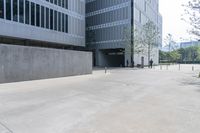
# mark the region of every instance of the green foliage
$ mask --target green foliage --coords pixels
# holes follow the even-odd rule
[[[148,55],[148,62],[149,62],[151,57],[152,57],[154,53],[153,51],[156,46],[157,48],[159,44],[158,43],[157,39],[158,39],[160,34],[157,29],[155,24],[151,21],[148,21],[147,23],[143,25],[141,32],[141,43],[145,45],[143,46],[146,46]]]
[[[158,39],[160,34],[157,29],[156,25],[151,21],[149,21],[143,25],[142,28],[127,28],[124,29],[124,38],[123,38],[126,44],[126,49],[128,53],[132,51],[137,54],[141,54],[143,55],[147,54],[148,55],[148,59],[150,62],[150,58],[153,56],[154,52],[154,48],[157,48],[159,44],[158,43]],[[130,35],[134,35],[133,40],[131,40],[132,36]]]
[[[161,51],[159,52],[161,63],[162,61],[173,62],[188,63],[200,63],[200,46],[190,46],[192,47],[182,48],[169,52],[165,52]]]
[[[188,3],[187,3],[183,5],[185,8],[185,13],[183,17],[183,20],[186,22],[192,27],[189,32],[197,37],[197,39],[200,39],[200,12],[199,14],[200,10],[200,0],[188,0]]]

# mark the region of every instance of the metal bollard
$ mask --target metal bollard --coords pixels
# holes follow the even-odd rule
[[[181,70],[181,65],[179,63],[179,70]]]
[[[200,77],[200,71],[199,73],[199,79]]]
[[[192,71],[194,71],[194,66],[192,66]]]
[[[168,69],[168,64],[166,67],[167,71]]]
[[[105,67],[105,75],[107,72],[107,67]]]
[[[160,65],[160,70],[162,70],[162,65]]]

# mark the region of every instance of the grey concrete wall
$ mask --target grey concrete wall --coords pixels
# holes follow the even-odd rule
[[[74,51],[43,48],[33,47],[19,46],[0,44],[0,83],[15,82],[19,81],[32,80],[40,79],[53,78],[69,76],[87,74],[91,74],[92,72],[92,53],[88,52]]]

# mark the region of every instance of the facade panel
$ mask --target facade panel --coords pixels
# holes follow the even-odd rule
[[[0,0],[0,26],[3,27],[10,27],[5,29],[1,28],[0,37],[12,37],[21,39],[45,42],[61,44],[61,45],[80,46],[85,46],[85,0],[28,0]],[[72,23],[68,22],[72,20]]]
[[[159,2],[158,0],[100,0],[86,0],[86,43],[89,48],[94,51],[95,57],[95,65],[100,66],[105,66],[110,65],[108,59],[106,59],[109,55],[113,57],[113,54],[116,54],[116,58],[111,58],[110,63],[113,60],[118,60],[117,58],[121,58],[120,55],[123,56],[123,61],[121,61],[121,64],[111,64],[114,66],[121,66],[125,65],[127,61],[130,62],[130,53],[126,52],[127,46],[127,41],[125,41],[126,35],[125,37],[124,31],[126,28],[130,29],[133,25],[139,29],[146,23],[150,20],[156,25],[161,35],[162,33],[162,24],[161,17],[158,10]],[[142,64],[139,56],[135,54],[134,62],[135,60],[135,64]],[[157,65],[158,61],[158,49],[155,49],[155,54],[154,61]],[[158,39],[160,45],[162,43],[161,39]],[[149,64],[146,61],[145,64]],[[140,55],[143,56],[145,55]]]

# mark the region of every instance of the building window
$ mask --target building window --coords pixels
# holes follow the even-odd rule
[[[35,4],[31,2],[31,25],[35,25]]]
[[[63,13],[62,13],[62,32],[66,31],[65,30],[65,25],[64,27],[65,24],[65,20],[64,22],[65,18],[65,14]]]
[[[54,30],[57,30],[57,11],[54,11]]]
[[[45,19],[43,18],[45,18],[44,11],[45,13],[44,8],[45,10],[44,6],[41,6],[41,27],[43,27],[44,29],[45,25],[44,23]]]
[[[68,9],[68,0],[65,0],[65,8]]]
[[[49,29],[49,8],[46,8],[46,28]]]
[[[58,5],[61,6],[61,0],[58,0]]]
[[[36,26],[40,27],[40,5],[37,4],[36,7]]]
[[[54,4],[57,5],[57,0],[54,0]]]
[[[58,12],[58,31],[61,31],[61,14],[62,13]]]
[[[24,23],[24,0],[19,0],[19,21],[22,23]]]
[[[4,0],[0,0],[0,18],[4,18]]]
[[[65,24],[66,22],[65,27],[65,32],[68,33],[68,15],[65,15]]]
[[[7,20],[11,20],[11,0],[6,0],[6,18]]]
[[[29,2],[30,1],[26,0],[25,3],[25,23],[28,24],[29,24],[29,21],[30,17],[29,16],[30,12],[29,9],[30,11],[29,5],[30,7]]]
[[[53,30],[53,10],[51,8],[50,13],[50,29]]]
[[[18,0],[13,0],[13,21],[18,21]]]

